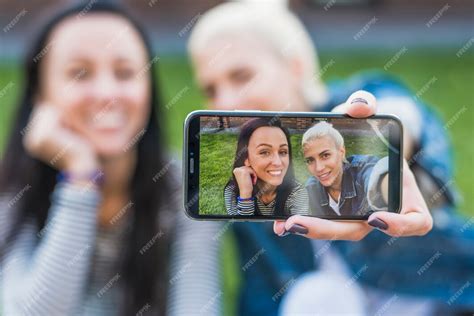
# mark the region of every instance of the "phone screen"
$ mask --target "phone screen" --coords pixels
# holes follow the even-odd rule
[[[205,115],[198,116],[198,153],[194,153],[193,165],[197,196],[194,217],[207,218],[223,218],[264,219],[285,218],[296,214],[335,219],[365,219],[374,211],[397,211],[400,197],[399,193],[401,164],[400,145],[401,126],[398,121],[390,117],[356,119],[334,114],[320,117],[289,116],[280,114],[271,116]]]

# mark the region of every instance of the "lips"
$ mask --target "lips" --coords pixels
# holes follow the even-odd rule
[[[270,170],[272,171],[268,171],[266,172],[272,176],[276,177],[281,176],[283,172],[281,171],[283,170]]]
[[[95,129],[104,130],[113,130],[118,129],[124,126],[127,120],[125,113],[121,111],[107,111],[106,113],[102,113],[102,115],[96,117],[92,120],[92,124]]]
[[[324,173],[317,176],[320,181],[325,181],[329,179],[331,173],[330,171],[325,173]]]

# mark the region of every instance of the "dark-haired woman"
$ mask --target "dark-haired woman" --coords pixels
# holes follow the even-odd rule
[[[278,119],[272,118],[256,118],[248,121],[242,126],[238,141],[235,159],[233,166],[233,176],[224,189],[224,196],[227,212],[231,215],[279,215],[308,214],[308,198],[305,188],[295,180],[291,155],[291,145],[289,132],[283,127]]]
[[[0,173],[0,260],[3,315],[89,315],[176,314],[184,310],[195,310],[215,294],[218,282],[216,273],[209,273],[208,269],[216,269],[215,255],[205,256],[214,247],[199,248],[200,258],[194,252],[185,223],[176,217],[183,212],[177,206],[177,187],[172,178],[171,162],[165,156],[153,64],[155,60],[140,27],[122,11],[110,5],[96,2],[85,14],[82,6],[68,9],[52,19],[39,36],[27,60],[27,80],[22,102],[3,158]],[[182,245],[190,247],[187,253],[177,251],[169,265],[171,253]],[[207,284],[195,292],[196,287],[203,284],[198,278],[205,273]],[[219,306],[207,306],[206,313],[213,313]],[[194,255],[193,264],[185,257]],[[182,284],[191,277],[196,281]],[[200,225],[193,233],[199,235]]]

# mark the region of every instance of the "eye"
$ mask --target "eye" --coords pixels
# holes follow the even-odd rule
[[[332,155],[329,153],[325,153],[322,155],[322,159],[327,159]]]
[[[88,70],[82,67],[76,67],[68,70],[67,73],[68,78],[69,78],[73,80],[78,80],[76,81],[87,79],[89,72]]]
[[[115,75],[117,79],[122,80],[127,80],[133,77],[135,72],[134,71],[133,69],[127,67],[123,67],[115,70]]]
[[[242,83],[246,83],[252,79],[253,75],[253,74],[250,70],[246,69],[239,69],[237,70],[232,72],[230,77],[234,82],[242,84]]]
[[[206,86],[203,90],[204,94],[210,99],[212,99],[214,98],[216,93],[215,90],[216,90],[214,86],[210,85],[208,86]]]
[[[266,150],[263,151],[262,152],[261,150],[260,155],[265,156],[265,157],[270,155],[270,151]]]
[[[288,151],[286,150],[282,150],[278,153],[282,156],[287,156],[288,155]]]
[[[313,163],[314,162],[314,158],[312,157],[307,157],[309,158],[305,158],[305,163],[309,165]]]

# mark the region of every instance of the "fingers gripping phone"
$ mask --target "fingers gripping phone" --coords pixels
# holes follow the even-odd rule
[[[365,220],[372,212],[381,211],[399,212],[401,207],[401,185],[403,161],[402,147],[403,131],[401,121],[393,115],[376,115],[369,118],[352,118],[344,114],[308,112],[212,111],[196,111],[189,114],[185,122],[183,160],[185,207],[187,214],[194,219],[211,220],[267,220],[284,219],[297,214],[337,220]]]

